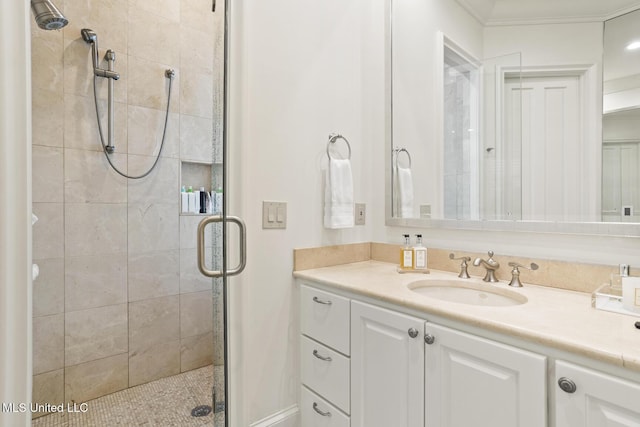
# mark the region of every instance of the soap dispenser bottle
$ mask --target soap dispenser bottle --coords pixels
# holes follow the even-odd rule
[[[416,234],[416,244],[413,249],[414,255],[414,268],[417,270],[427,270],[427,248],[423,246],[422,239],[422,234]]]
[[[401,248],[400,253],[400,268],[404,270],[414,270],[414,251],[412,247],[411,249],[410,242],[410,234],[404,234],[403,236],[405,239],[405,245]]]

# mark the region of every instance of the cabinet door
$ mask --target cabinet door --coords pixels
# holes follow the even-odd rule
[[[546,404],[546,357],[482,338],[437,325],[427,323],[425,327],[426,338],[425,367],[425,427],[463,427],[476,426],[507,427],[539,427],[547,425]]]
[[[556,427],[640,427],[640,384],[631,382],[592,370],[563,362],[559,360],[556,364],[556,382],[562,379],[575,385],[575,391],[565,392],[560,388],[558,382],[555,386],[555,413]]]
[[[356,427],[423,427],[423,416],[424,346],[423,342],[424,326],[423,320],[366,304],[353,301],[351,308],[351,335],[352,339],[351,368],[351,426]]]

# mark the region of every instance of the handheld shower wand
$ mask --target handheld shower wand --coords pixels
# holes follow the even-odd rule
[[[112,70],[106,70],[99,67],[97,34],[92,29],[82,29],[81,34],[84,41],[92,46],[92,55],[94,74],[95,76],[118,80],[121,76]],[[112,50],[108,50],[104,58],[109,62],[110,66],[114,60],[115,62],[115,54]]]

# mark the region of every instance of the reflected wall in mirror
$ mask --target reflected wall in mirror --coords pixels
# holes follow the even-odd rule
[[[634,11],[605,22],[604,41],[603,100],[603,162],[602,195],[602,220],[609,221],[640,222],[640,184],[638,171],[640,167],[640,11]]]
[[[391,112],[390,171],[395,170],[395,150],[402,147],[411,153],[412,205],[400,215],[397,178],[389,187],[392,192],[388,214],[392,217],[467,220],[523,220],[529,222],[560,222],[639,221],[634,208],[638,203],[637,176],[638,164],[630,162],[640,159],[640,135],[622,123],[638,123],[628,111],[604,116],[604,146],[603,141],[603,65],[605,72],[605,109],[608,95],[624,91],[640,98],[640,83],[640,60],[637,69],[616,77],[616,82],[608,84],[609,54],[608,33],[618,19],[632,20],[632,13],[608,21],[612,17],[640,8],[639,1],[559,0],[552,2],[515,2],[511,0],[449,0],[422,2],[391,0]],[[461,68],[447,48],[479,69],[474,95],[462,96],[455,90],[474,86],[471,68]],[[477,96],[478,111],[473,111],[473,96]],[[630,59],[617,58],[623,65]],[[490,61],[475,58],[498,58]],[[397,174],[389,172],[389,180]],[[449,74],[457,70],[456,78]]]

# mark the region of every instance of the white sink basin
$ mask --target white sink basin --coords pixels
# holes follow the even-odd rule
[[[527,302],[527,298],[519,293],[505,289],[499,288],[494,285],[469,282],[462,280],[428,279],[413,282],[408,285],[409,289],[419,294],[433,298],[451,302],[479,306],[511,306],[523,304]]]

